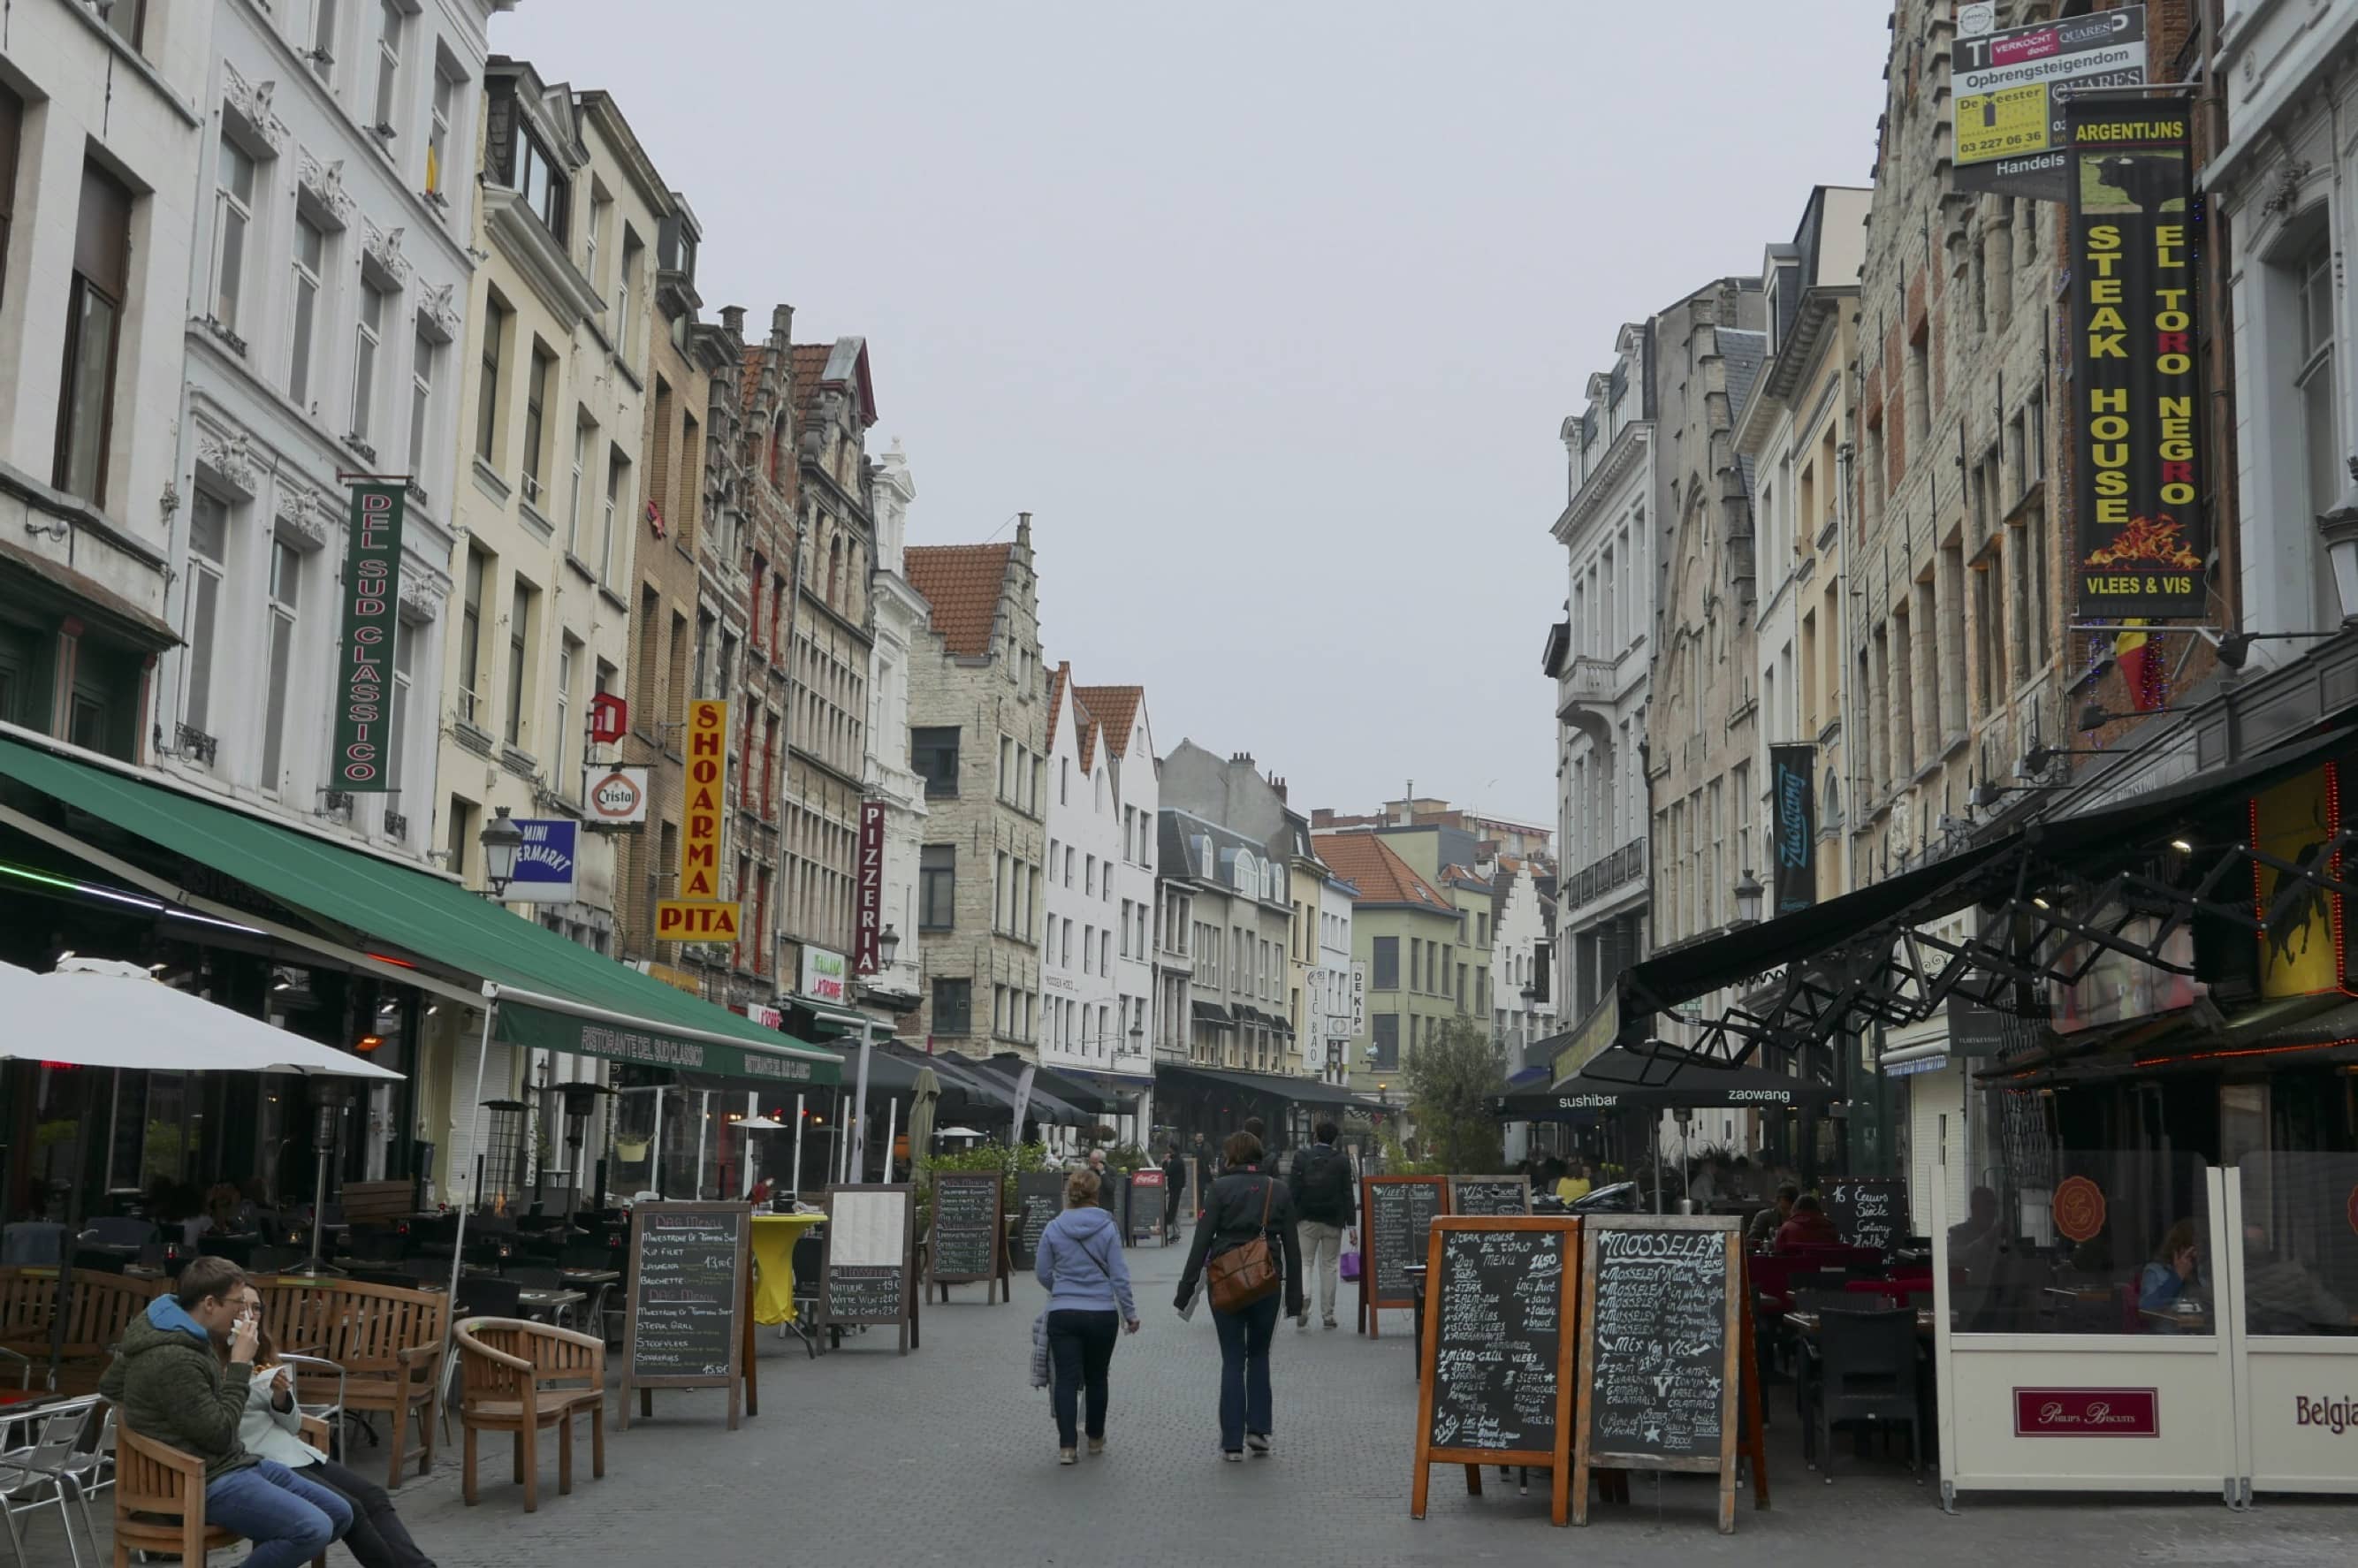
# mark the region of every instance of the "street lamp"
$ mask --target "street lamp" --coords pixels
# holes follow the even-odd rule
[[[479,836],[479,842],[484,851],[487,879],[494,898],[503,898],[513,879],[518,856],[524,842],[524,836],[520,828],[511,818],[508,807],[499,806],[492,821],[485,826]]]
[[[2342,608],[2344,626],[2358,621],[2358,457],[2353,457],[2348,463],[2350,481],[2334,508],[2317,516],[2318,531],[2325,545],[2338,598]]]
[[[1745,869],[1734,890],[1736,911],[1736,925],[1748,926],[1758,924],[1761,916],[1764,891],[1749,869]]]
[[[888,968],[893,964],[902,939],[893,925],[888,923],[878,937],[878,950],[881,963]]]

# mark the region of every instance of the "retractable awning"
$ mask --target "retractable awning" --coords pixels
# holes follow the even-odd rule
[[[1343,1087],[1311,1078],[1167,1064],[1157,1065],[1157,1078],[1167,1076],[1178,1081],[1270,1096],[1276,1098],[1308,1105],[1328,1105],[1365,1109],[1371,1104]]]
[[[839,1079],[840,1056],[803,1044],[589,950],[482,899],[454,881],[171,788],[0,738],[0,775],[63,807],[70,833],[76,816],[90,817],[246,883],[291,909],[477,981],[497,1003],[492,1037],[517,1045],[743,1079],[765,1085],[831,1085]]]
[[[1120,1108],[1117,1103],[1098,1087],[1046,1067],[1034,1067],[1034,1093],[1044,1090],[1083,1112],[1099,1115],[1115,1114]],[[1011,1080],[1019,1076],[1024,1064],[1019,1056],[1000,1053],[980,1065]]]

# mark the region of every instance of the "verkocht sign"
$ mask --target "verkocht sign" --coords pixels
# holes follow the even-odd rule
[[[2015,1433],[2017,1437],[2158,1437],[2158,1393],[2155,1389],[2087,1388],[2014,1388],[2016,1415]]]
[[[2085,620],[2198,616],[2206,612],[2204,560],[2210,545],[2201,509],[2195,344],[2196,273],[2189,227],[2190,116],[2185,100],[2078,98],[2068,106],[2071,170],[2070,273],[2076,521],[2076,603]]]
[[[2062,111],[2073,90],[2144,84],[2147,53],[2144,7],[2129,7],[1955,40],[1953,48],[1953,188],[2060,201],[2067,199],[2069,142]]]
[[[643,767],[590,767],[585,769],[584,805],[593,826],[616,827],[644,823],[647,817],[649,769]]]
[[[873,974],[883,967],[881,949],[882,890],[886,810],[883,801],[862,801],[857,861],[855,969],[861,976]]]
[[[523,836],[512,877],[502,899],[506,902],[568,903],[577,897],[578,823],[570,819],[516,819],[514,825]]]
[[[347,793],[384,793],[389,789],[386,747],[393,739],[388,701],[398,614],[399,566],[406,492],[402,482],[360,483],[352,487],[348,546],[341,579],[341,662],[338,669],[330,788]]]

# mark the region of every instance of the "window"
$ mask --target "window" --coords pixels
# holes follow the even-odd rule
[[[926,796],[930,798],[957,797],[959,792],[959,729],[950,728],[915,728],[911,730],[911,769],[925,780]]]
[[[529,726],[525,723],[525,712],[529,694],[527,669],[531,649],[530,635],[535,591],[519,579],[513,585],[510,623],[505,740],[509,745],[523,747],[530,737]]]
[[[245,244],[252,225],[256,171],[254,160],[225,135],[219,144],[215,222],[215,240],[211,317],[218,325],[234,333],[239,321]]]
[[[5,303],[5,273],[12,232],[17,165],[21,143],[23,105],[20,98],[4,84],[0,84],[0,303]]]
[[[394,672],[386,749],[386,776],[388,792],[397,795],[401,787],[403,773],[402,755],[406,743],[410,704],[414,684],[416,644],[421,629],[417,624],[397,616],[395,630]]]
[[[1095,897],[1097,893],[1097,858],[1093,855],[1087,855],[1084,859],[1084,892],[1087,896]]]
[[[554,366],[554,359],[535,339],[526,389],[526,405],[525,417],[522,488],[525,501],[536,506],[542,503],[546,399]]]
[[[600,269],[600,248],[601,237],[608,224],[612,205],[611,201],[600,194],[593,183],[590,211],[584,239],[583,274],[601,298],[606,295],[605,278]]]
[[[226,503],[203,490],[194,492],[191,513],[186,635],[188,642],[183,722],[190,729],[210,734],[210,687],[217,633],[221,586],[223,576],[229,520]]]
[[[368,441],[372,433],[373,395],[378,374],[378,362],[385,309],[386,293],[364,273],[362,279],[361,308],[357,324],[352,390],[352,417],[350,434],[358,440]]]
[[[337,27],[339,0],[315,0],[316,6],[312,27],[310,58],[315,73],[323,81],[331,82]]]
[[[430,195],[440,195],[449,155],[460,82],[438,63],[435,72],[427,160],[425,191]]]
[[[632,354],[634,330],[634,308],[637,278],[644,249],[643,243],[626,223],[623,230],[621,261],[615,287],[615,343],[618,351],[627,359]]]
[[[314,359],[314,329],[325,262],[326,239],[323,232],[298,210],[293,258],[294,300],[288,384],[289,398],[299,406],[309,406],[308,384]]]
[[[610,449],[607,481],[597,573],[598,580],[611,584],[613,550],[619,513],[624,512],[629,479],[630,460],[617,446]]]
[[[101,168],[84,164],[67,312],[66,341],[53,484],[102,508],[106,504],[106,455],[110,440],[116,351],[128,278],[128,239],[132,202],[130,192]]]
[[[571,729],[573,687],[583,644],[569,633],[562,636],[555,684],[556,726],[552,739],[554,750],[553,765],[559,793],[569,798],[578,798],[580,779],[568,771],[567,762]]]
[[[1399,988],[1399,938],[1395,936],[1376,936],[1372,943],[1372,972],[1369,983],[1375,989],[1395,989]]]
[[[487,296],[481,341],[476,455],[481,460],[497,466],[496,446],[500,367],[507,327],[512,312],[494,296]]]
[[[922,847],[919,885],[919,925],[921,930],[949,930],[955,927],[956,852],[955,845],[928,845]]]
[[[567,551],[579,559],[581,542],[582,520],[587,503],[584,498],[585,471],[589,469],[594,450],[598,427],[584,416],[578,416],[571,470],[572,494],[568,522]]]
[[[481,551],[470,546],[465,571],[460,655],[459,716],[462,722],[474,723],[478,703],[482,610],[488,569],[487,558]]]
[[[295,635],[299,604],[301,555],[283,540],[274,539],[271,546],[265,721],[260,781],[264,788],[276,793],[283,788],[282,769],[287,704],[293,673]]]
[[[1394,1072],[1400,1068],[1400,1022],[1398,1014],[1378,1013],[1370,1016],[1374,1056],[1373,1068],[1379,1072]]]
[[[439,345],[421,330],[415,335],[409,443],[409,470],[414,480],[425,471],[426,443],[429,427],[435,359]]]
[[[106,25],[135,50],[141,49],[143,42],[146,0],[114,0],[113,5],[103,12]]]
[[[395,125],[403,39],[407,16],[395,0],[380,0],[381,20],[377,47],[377,66],[373,124],[381,135],[388,135]]]
[[[936,978],[933,984],[932,1032],[936,1034],[959,1036],[971,1033],[970,1003],[971,981],[966,979]]]
[[[2336,509],[2343,485],[2341,446],[2336,427],[2333,254],[2330,235],[2321,232],[2295,260],[2292,280],[2298,296],[2299,354],[2293,383],[2299,403],[2309,514],[2313,516]],[[2310,535],[2312,613],[2323,617],[2314,624],[2335,625],[2341,607],[2318,535]]]

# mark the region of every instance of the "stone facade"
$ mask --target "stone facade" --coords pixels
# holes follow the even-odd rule
[[[917,904],[918,873],[926,815],[924,781],[909,767],[909,679],[913,647],[927,623],[929,609],[903,575],[903,554],[908,512],[917,489],[899,440],[874,468],[871,490],[877,545],[871,585],[873,638],[869,682],[866,773],[869,798],[882,801],[885,811],[885,840],[880,918],[897,943],[892,963],[863,978],[870,999],[904,1015],[921,995],[922,942]]]
[[[1302,1043],[1290,1013],[1290,956],[1295,911],[1292,864],[1301,848],[1282,781],[1261,774],[1249,752],[1223,759],[1184,739],[1161,763],[1160,801],[1184,815],[1180,836],[1189,851],[1196,892],[1192,998],[1249,1011],[1235,1015],[1235,1028],[1219,1041],[1221,1062],[1250,1070],[1291,1074],[1302,1071]],[[1220,952],[1207,951],[1206,936],[1218,936]]]
[[[927,810],[920,877],[924,1000],[918,1027],[937,1044],[979,1054],[1006,1052],[1036,1058],[1042,993],[1040,944],[1044,910],[1046,691],[1041,670],[1037,594],[1029,514],[1022,516],[1012,544],[912,546],[904,551],[905,574],[931,608],[930,625],[916,635],[911,653],[909,712],[912,766],[925,780]]]

